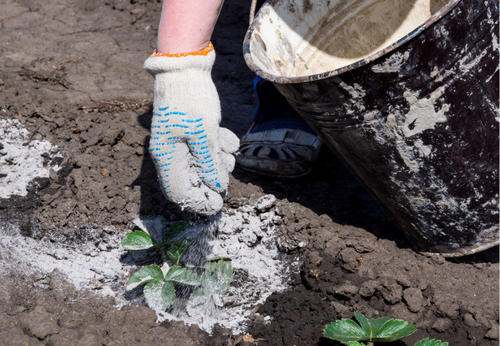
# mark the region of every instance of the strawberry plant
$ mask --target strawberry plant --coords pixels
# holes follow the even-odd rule
[[[232,280],[233,270],[229,259],[221,259],[209,261],[203,268],[187,267],[182,264],[182,256],[189,246],[189,242],[185,240],[176,240],[178,236],[190,225],[186,223],[176,223],[169,228],[168,237],[160,241],[155,241],[151,235],[143,230],[136,229],[126,235],[122,241],[122,248],[131,251],[146,250],[150,249],[158,251],[161,255],[164,263],[161,267],[156,264],[143,266],[132,274],[127,283],[126,290],[132,290],[143,285],[143,292],[147,305],[152,308],[164,311],[172,307],[177,299],[177,288],[181,285],[196,288],[195,294],[203,294],[203,287],[210,283],[218,288],[221,294],[226,290]]]
[[[190,269],[175,265],[170,267],[167,263],[162,266],[154,265],[144,266],[132,274],[127,283],[127,290],[131,290],[144,284],[145,285],[143,291],[146,302],[150,307],[159,307],[164,311],[174,304],[176,297],[175,283],[191,286],[198,286],[201,280],[197,273]]]
[[[176,241],[175,240],[189,225],[189,223],[183,222],[178,222],[171,225],[164,240],[159,241],[155,240],[149,233],[139,228],[137,228],[127,234],[122,240],[121,244],[124,249],[134,251],[151,249],[153,248],[159,250],[163,255],[172,248],[178,247],[180,243],[187,243],[183,245],[185,251],[188,245],[186,240]]]
[[[127,250],[144,250],[152,248],[156,245],[152,238],[149,234],[142,230],[137,228],[133,231],[127,234],[121,243],[123,248]]]
[[[387,343],[400,340],[412,334],[416,331],[416,327],[406,321],[387,317],[370,319],[359,313],[355,313],[355,320],[351,319],[342,319],[326,325],[323,331],[323,336],[328,339],[339,342],[348,346],[371,346],[375,343]],[[448,342],[426,338],[416,343],[415,346],[447,346]]]
[[[390,342],[399,340],[414,333],[417,328],[415,326],[403,320],[384,318],[369,319],[360,313],[355,313],[355,321],[351,319],[343,319],[326,325],[324,329],[324,336],[329,339],[338,341],[346,345],[353,346],[364,345],[360,342],[365,341],[371,346],[375,342]]]
[[[425,338],[415,343],[415,345],[413,346],[448,346],[449,344],[448,342],[440,341],[442,340]]]

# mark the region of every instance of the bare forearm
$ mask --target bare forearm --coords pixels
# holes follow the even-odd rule
[[[162,10],[158,35],[158,51],[162,53],[182,53],[196,51],[205,48],[209,44],[222,4],[224,0],[163,0]]]

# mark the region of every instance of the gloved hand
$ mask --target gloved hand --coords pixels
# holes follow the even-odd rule
[[[222,208],[223,202],[221,195],[225,193],[228,185],[229,174],[234,168],[235,160],[232,154],[239,149],[239,140],[230,130],[219,127],[221,117],[219,96],[211,77],[211,70],[216,56],[212,45],[201,51],[184,54],[154,54],[147,59],[143,67],[155,77],[154,88],[154,107],[149,150],[154,161],[162,189],[166,197],[183,209],[200,214],[207,215],[215,214]]]

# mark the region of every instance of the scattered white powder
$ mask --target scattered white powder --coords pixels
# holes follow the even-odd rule
[[[279,252],[276,243],[276,225],[282,220],[272,209],[276,200],[274,196],[268,195],[263,197],[253,206],[244,206],[234,210],[228,210],[219,217],[207,223],[197,224],[186,231],[187,237],[196,239],[186,255],[187,262],[197,265],[207,259],[230,257],[235,273],[235,277],[225,296],[221,297],[219,287],[210,288],[201,296],[191,296],[185,306],[171,313],[166,313],[156,308],[159,321],[172,320],[182,321],[188,324],[194,324],[210,333],[216,324],[231,329],[233,333],[242,333],[246,330],[248,321],[258,305],[263,303],[273,293],[283,291],[287,286],[287,282],[292,270],[296,269],[297,263],[293,264]],[[160,221],[151,218],[139,223],[144,227],[151,226],[150,231],[155,234]]]
[[[37,177],[49,177],[51,170],[58,171],[60,168],[58,164],[53,162],[55,158],[62,158],[57,148],[47,141],[39,140],[30,140],[29,133],[18,120],[14,119],[2,118],[0,121],[0,198],[8,198],[13,195],[26,196],[29,184]]]
[[[108,233],[101,230],[93,229],[85,230],[92,238],[79,244],[67,244],[63,242],[57,242],[46,239],[38,240],[21,235],[19,229],[15,224],[3,223],[0,228],[0,276],[10,272],[32,274],[48,274],[55,270],[61,273],[78,289],[94,290],[105,295],[115,296],[125,281],[128,271],[120,261],[122,251],[119,247],[119,235],[111,233],[111,228],[107,228]],[[94,235],[100,235],[97,240]]]
[[[276,225],[282,220],[274,211],[275,197],[268,195],[259,200],[255,205],[226,210],[219,216],[206,223],[198,223],[187,229],[182,236],[192,239],[193,243],[185,257],[187,262],[200,265],[207,259],[218,257],[230,257],[235,272],[233,282],[224,296],[220,295],[220,287],[211,287],[201,296],[192,295],[182,307],[169,314],[156,308],[159,321],[170,320],[179,320],[189,324],[195,324],[210,333],[217,323],[230,329],[235,333],[244,333],[249,320],[259,304],[263,303],[272,293],[285,290],[291,270],[295,270],[297,263],[291,265],[290,261],[278,252],[276,244]],[[149,255],[139,252],[125,253],[119,246],[122,235],[111,227],[82,229],[78,236],[68,239],[55,234],[53,238],[38,240],[21,235],[18,225],[3,223],[0,228],[0,277],[12,272],[18,273],[47,275],[55,270],[60,272],[79,290],[92,290],[97,293],[114,296],[119,307],[132,303],[145,302],[142,298],[131,296],[125,293],[125,286],[128,276]],[[135,222],[142,228],[147,230],[156,237],[167,229],[167,221],[162,217],[142,217]]]

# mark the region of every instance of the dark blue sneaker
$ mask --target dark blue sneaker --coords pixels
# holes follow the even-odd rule
[[[242,138],[237,163],[241,169],[263,175],[276,177],[291,178],[304,176],[311,171],[312,165],[317,158],[320,150],[321,144],[319,137],[294,110],[277,90],[272,83],[257,77],[254,81],[254,87],[258,100],[254,122],[248,131]]]

